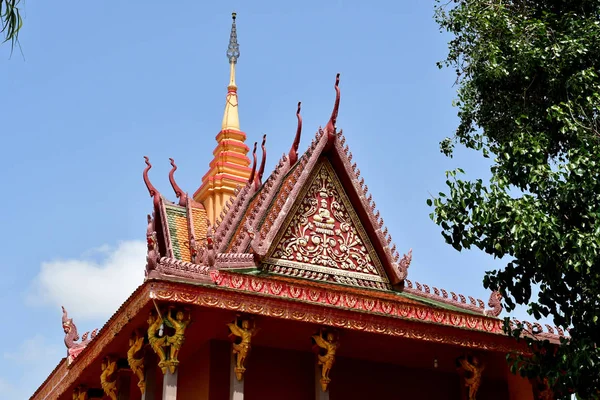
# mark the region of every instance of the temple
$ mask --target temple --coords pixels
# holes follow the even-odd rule
[[[238,88],[234,77],[240,55],[235,18],[234,13],[228,52],[230,74],[222,123],[211,163],[198,188],[191,197],[175,182],[175,160],[168,176],[175,195],[165,196],[150,181],[152,163],[146,156],[143,180],[150,196],[146,235],[148,246],[144,280],[101,329],[79,337],[74,321],[63,307],[66,355],[30,399],[192,400],[319,399],[458,399],[526,400],[554,398],[544,381],[530,381],[510,373],[506,360],[507,352],[528,353],[523,344],[504,334],[499,293],[491,293],[487,302],[409,280],[412,251],[407,243],[398,251],[353,158],[343,133],[336,125],[341,95],[340,74],[332,82],[332,110],[324,110],[325,128],[319,128],[307,149],[298,149],[302,132],[301,106],[298,102],[296,132],[290,132],[290,149],[266,177],[267,136],[252,144],[252,164],[238,116]],[[527,333],[558,343],[563,332],[557,328],[526,323]]]

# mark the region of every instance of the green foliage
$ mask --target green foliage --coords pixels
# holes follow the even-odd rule
[[[527,304],[529,313],[536,318],[551,316],[557,326],[570,329],[570,339],[557,348],[545,342],[523,337],[534,353],[532,358],[511,357],[514,369],[529,377],[547,377],[560,399],[574,392],[583,398],[595,398],[600,392],[600,181],[600,0],[454,0],[442,5],[437,1],[436,19],[442,29],[453,34],[447,58],[438,67],[452,67],[457,73],[459,125],[453,138],[442,140],[441,151],[451,157],[454,145],[462,145],[493,159],[490,181],[466,180],[462,170],[447,171],[447,192],[427,201],[434,209],[431,217],[441,228],[445,240],[457,250],[477,248],[495,257],[507,260],[504,269],[486,272],[484,286],[503,293],[506,308],[509,312],[518,304]],[[506,331],[519,338],[522,329],[512,329],[505,323]],[[539,286],[539,294],[532,297],[532,286]]]
[[[21,0],[0,0],[0,24],[1,26],[0,33],[4,34],[4,42],[11,41],[11,50],[17,42],[18,44],[18,35],[22,25],[22,20],[18,6]]]

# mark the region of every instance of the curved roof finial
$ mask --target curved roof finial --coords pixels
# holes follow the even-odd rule
[[[264,172],[266,160],[266,148],[265,146],[267,134],[264,134],[261,146],[262,150],[262,154],[261,163],[255,179],[257,189],[262,183],[262,180]]]
[[[172,187],[176,195],[176,196],[179,200],[179,205],[182,206],[186,206],[187,202],[187,194],[182,191],[182,190],[177,184],[174,178],[174,173],[177,169],[177,167],[175,163],[173,158],[169,158],[172,168],[170,172],[169,173],[169,179]]]
[[[302,124],[302,118],[300,114],[301,108],[301,102],[298,102],[298,106],[296,115],[298,120],[296,135],[293,143],[289,153],[289,158],[290,166],[294,165],[298,158],[298,150],[301,136]]]
[[[152,167],[147,156],[144,156],[145,162],[147,166],[144,170],[143,173],[143,178],[147,188],[151,197],[153,197],[153,203],[155,207],[159,207],[160,198],[160,194],[158,191],[151,183],[148,176],[148,172]]]
[[[253,164],[251,174],[248,180],[249,183],[253,183],[256,172],[257,156],[256,158],[257,142],[254,143],[253,154]]]
[[[325,129],[331,142],[335,138],[336,126],[336,122],[338,114],[340,99],[340,93],[339,84],[340,72],[336,76],[335,91],[336,89],[336,98],[330,119],[327,124]]]

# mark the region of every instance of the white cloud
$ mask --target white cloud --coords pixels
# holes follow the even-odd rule
[[[85,255],[80,259],[62,260],[51,261],[42,263],[39,274],[35,278],[29,300],[35,304],[49,305],[57,307],[64,306],[72,317],[77,321],[87,319],[106,319],[111,316],[135,289],[143,282],[146,251],[146,244],[141,241],[126,241],[118,244],[115,249],[103,245],[84,254],[99,254],[102,258],[98,260],[86,259]]]

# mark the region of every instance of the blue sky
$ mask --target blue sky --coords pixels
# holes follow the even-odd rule
[[[0,333],[3,348],[0,352],[0,398],[28,398],[65,353],[60,307],[63,303],[82,332],[102,325],[143,278],[146,218],[152,204],[142,180],[144,154],[155,164],[150,174],[153,184],[173,200],[174,196],[168,182],[169,156],[178,163],[177,182],[193,194],[207,168],[221,123],[229,72],[226,56],[231,10],[238,12],[238,34],[241,52],[237,70],[241,126],[252,143],[268,133],[268,172],[292,143],[296,125],[296,102],[303,101],[304,133],[300,148],[303,152],[319,126],[327,122],[333,102],[335,73],[340,72],[342,97],[338,126],[343,129],[354,158],[400,251],[414,250],[409,279],[488,300],[489,294],[482,286],[483,272],[501,264],[476,251],[458,253],[443,242],[439,228],[430,221],[426,198],[444,189],[445,170],[460,166],[472,176],[489,176],[488,166],[478,154],[461,151],[451,161],[440,154],[438,143],[457,126],[453,70],[439,70],[434,63],[444,58],[449,37],[440,33],[433,19],[433,0],[363,2],[346,0],[289,2],[271,1],[177,2],[177,6],[158,1],[94,2],[69,0],[61,3],[24,1],[24,26],[20,37],[24,56],[5,44],[0,47],[2,137],[0,180],[3,188],[0,239],[2,245],[0,295],[6,326]]]

